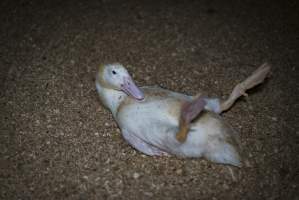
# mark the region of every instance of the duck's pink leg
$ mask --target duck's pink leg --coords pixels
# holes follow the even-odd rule
[[[147,155],[152,156],[164,156],[169,155],[168,153],[163,151],[156,147],[145,142],[141,139],[136,136],[132,133],[126,130],[122,130],[122,134],[125,140],[132,146],[136,149]]]
[[[250,76],[242,82],[236,85],[233,90],[228,99],[221,103],[220,105],[220,109],[221,109],[220,113],[227,110],[231,108],[231,107],[240,96],[249,96],[246,94],[246,90],[250,89],[263,82],[269,73],[269,72],[271,68],[269,64],[265,63],[264,64],[260,66],[257,70],[253,72],[251,76]]]
[[[189,130],[189,125],[194,118],[203,110],[206,104],[206,102],[203,97],[199,96],[198,97],[190,102],[186,102],[182,107],[181,112],[179,128],[179,131],[176,135],[176,139],[181,143],[185,141],[187,137]]]

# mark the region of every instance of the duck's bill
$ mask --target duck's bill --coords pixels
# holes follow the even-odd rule
[[[125,78],[124,79],[124,83],[121,87],[124,92],[129,95],[138,100],[143,100],[144,98],[144,93],[138,88],[134,82],[131,77],[127,77]]]

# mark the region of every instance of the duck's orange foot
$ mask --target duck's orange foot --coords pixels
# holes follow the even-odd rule
[[[180,142],[182,143],[186,140],[189,130],[189,125],[191,122],[191,121],[195,119],[204,108],[206,104],[206,103],[203,97],[200,96],[190,102],[187,102],[182,106],[180,120],[179,131],[176,135],[176,139]]]
[[[220,108],[221,106],[221,112],[225,111],[231,108],[232,106],[238,98],[242,96],[246,96],[247,98],[248,94],[247,95],[246,90],[250,89],[263,82],[265,79],[269,74],[271,67],[268,63],[265,63],[258,68],[258,69],[253,72],[251,76],[250,76],[242,82],[236,85],[233,90],[229,97],[226,101],[222,102]]]
[[[189,128],[188,124],[184,122],[181,121],[180,125],[180,129],[178,133],[176,135],[176,139],[181,143],[185,142],[186,139],[188,134]]]

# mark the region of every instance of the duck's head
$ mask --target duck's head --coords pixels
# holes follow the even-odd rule
[[[144,99],[144,95],[142,91],[138,88],[132,79],[130,75],[123,65],[118,63],[113,63],[115,64],[111,64],[101,65],[98,72],[97,77],[97,83],[101,85],[101,87],[108,89],[116,90],[118,91],[122,91],[128,95],[129,95],[135,99],[140,100]]]

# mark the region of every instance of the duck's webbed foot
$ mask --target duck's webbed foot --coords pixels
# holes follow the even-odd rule
[[[220,108],[221,112],[225,111],[231,108],[231,107],[239,97],[244,96],[248,96],[246,92],[246,90],[250,89],[263,82],[269,73],[271,68],[269,64],[267,63],[265,63],[258,68],[258,69],[253,72],[251,76],[250,76],[242,82],[236,85],[233,90],[228,99],[224,101],[220,104]]]
[[[206,104],[206,102],[204,98],[200,96],[199,96],[190,102],[185,102],[182,107],[181,110],[180,120],[179,129],[178,133],[176,135],[176,139],[181,143],[185,141],[187,137],[189,130],[189,126],[192,120],[196,118],[199,113],[203,110]]]

